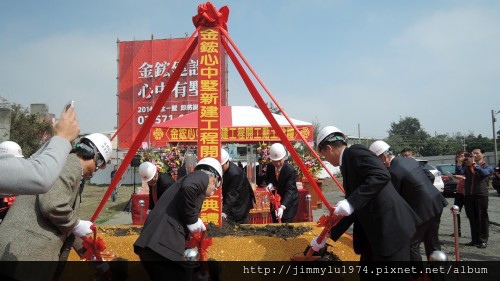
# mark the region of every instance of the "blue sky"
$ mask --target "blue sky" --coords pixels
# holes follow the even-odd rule
[[[230,35],[251,65],[290,117],[320,124],[336,126],[350,135],[358,135],[358,123],[362,136],[385,138],[391,124],[407,116],[418,118],[423,128],[430,134],[472,133],[492,137],[491,109],[500,110],[500,1],[472,1],[450,0],[424,1],[367,1],[330,0],[288,1],[240,0],[236,1],[211,1],[218,8],[227,5],[230,10],[228,25]],[[0,14],[0,95],[26,107],[31,103],[48,103],[51,111],[58,115],[67,100],[75,100],[82,133],[112,130],[116,125],[117,59],[117,38],[124,41],[154,38],[183,37],[193,32],[192,16],[196,14],[199,1],[180,0],[146,1],[113,0],[105,1],[17,1],[3,2]],[[253,99],[230,62],[229,85],[229,105],[255,105]]]

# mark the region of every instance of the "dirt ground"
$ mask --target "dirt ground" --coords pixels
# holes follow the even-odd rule
[[[107,190],[108,186],[99,186],[86,184],[82,193],[82,200],[80,204],[79,216],[83,219],[90,219],[99,205]],[[104,207],[97,218],[96,222],[98,225],[103,223],[112,218],[115,214],[124,210],[127,206],[129,200],[133,191],[133,186],[126,186],[122,185],[118,190],[116,201],[114,203],[111,199],[111,197],[107,200]]]
[[[82,194],[82,201],[80,205],[80,217],[84,219],[90,219],[100,203],[108,187],[107,185],[102,185],[98,186],[94,185],[86,184]],[[112,203],[111,196],[106,202],[106,204],[97,218],[96,223],[101,224],[112,218],[116,214],[124,210],[133,192],[133,186],[126,186],[122,185],[118,191],[116,201]],[[323,184],[323,191],[326,192],[336,190],[338,190],[333,180],[327,178]]]

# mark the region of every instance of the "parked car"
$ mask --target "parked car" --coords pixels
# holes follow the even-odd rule
[[[430,164],[429,165],[428,160],[418,159],[416,159],[420,164],[423,169],[426,169],[430,171],[434,176],[434,186],[439,190],[437,191],[443,192],[444,190],[444,183],[442,179],[442,175],[440,171]]]
[[[437,164],[436,167],[441,173],[442,174],[442,178],[444,185],[443,195],[453,197],[456,192],[457,187],[457,183],[453,177],[454,174],[455,176],[455,169],[456,165],[454,164]]]

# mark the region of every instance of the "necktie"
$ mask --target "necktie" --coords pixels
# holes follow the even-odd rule
[[[276,169],[276,180],[278,180],[279,176],[280,170]]]

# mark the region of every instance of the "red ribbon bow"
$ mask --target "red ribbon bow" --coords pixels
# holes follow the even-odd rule
[[[204,261],[206,260],[206,256],[208,253],[208,248],[213,245],[213,243],[212,238],[207,238],[205,237],[206,231],[203,231],[205,232],[191,234],[191,238],[186,242],[185,247],[188,248],[197,248],[200,256],[199,255],[199,259],[200,261]]]
[[[96,226],[92,224],[90,228],[93,232],[93,237],[88,237],[82,238],[83,242],[82,241],[82,245],[85,249],[85,253],[81,256],[81,259],[84,259],[88,261],[96,260],[101,261],[103,260],[101,252],[102,253],[106,248],[106,246],[104,242],[101,238],[96,236]]]
[[[217,11],[215,7],[211,2],[206,2],[208,3],[198,5],[198,15],[193,16],[192,20],[195,27],[201,26],[210,27],[220,26],[222,28],[227,31],[227,22],[229,14],[229,8],[226,6],[224,6]]]
[[[6,204],[7,202],[7,206],[10,207],[12,206],[16,198],[17,197],[14,196],[10,197],[6,197],[3,199]]]
[[[280,200],[281,202],[281,198],[279,194],[277,193],[273,193],[272,191],[268,191],[268,193],[270,200],[271,204],[273,205],[275,210],[279,210],[278,209],[281,205]]]

